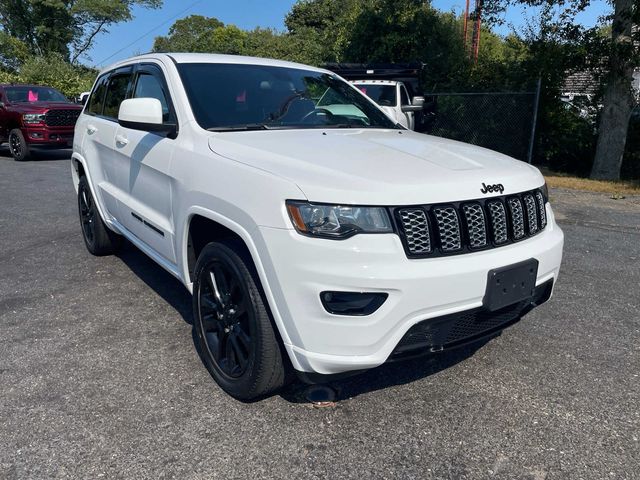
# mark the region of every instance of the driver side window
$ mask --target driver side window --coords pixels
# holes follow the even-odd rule
[[[154,98],[159,100],[162,106],[163,118],[163,122],[175,122],[175,116],[172,111],[171,105],[168,96],[168,94],[165,90],[164,84],[158,75],[146,71],[142,71],[138,75],[134,92],[133,98]]]

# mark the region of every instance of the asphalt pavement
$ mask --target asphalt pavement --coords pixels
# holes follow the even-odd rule
[[[233,478],[368,479],[640,479],[640,197],[613,200],[608,195],[555,190],[550,194],[566,239],[563,269],[552,300],[485,345],[435,357],[387,365],[334,385],[341,400],[332,408],[317,409],[304,401],[303,386],[295,385],[279,394],[255,403],[241,403],[225,395],[212,380],[193,347],[190,296],[181,284],[129,244],[118,256],[97,258],[87,253],[81,237],[67,151],[44,154],[29,163],[14,162],[0,146],[0,479],[97,478],[130,478],[229,479]]]

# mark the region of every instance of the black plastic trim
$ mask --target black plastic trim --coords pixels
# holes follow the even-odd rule
[[[371,315],[381,307],[388,298],[388,293],[382,292],[357,292],[335,291],[322,291],[320,295],[321,302],[326,311],[334,315],[351,316],[364,316]],[[353,304],[359,300],[363,300],[366,296],[370,297],[369,303],[364,307],[361,308]],[[353,302],[351,307],[348,306],[349,302]],[[335,298],[328,299],[328,295]]]

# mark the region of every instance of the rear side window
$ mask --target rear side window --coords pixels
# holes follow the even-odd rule
[[[126,98],[129,85],[131,78],[131,72],[125,73],[116,73],[110,77],[104,103],[103,116],[114,119],[117,118],[120,105],[122,101]]]
[[[104,104],[104,99],[108,81],[108,76],[104,76],[100,77],[96,84],[94,89],[89,98],[85,112],[92,115],[102,115],[103,108]]]

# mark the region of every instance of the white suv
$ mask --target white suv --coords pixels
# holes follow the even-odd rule
[[[538,169],[486,149],[416,133],[398,126],[358,89],[329,71],[286,62],[236,56],[189,54],[148,54],[121,62],[101,72],[76,127],[71,168],[86,247],[96,256],[113,253],[123,236],[180,280],[193,295],[194,323],[204,362],[222,388],[239,399],[251,399],[281,388],[292,370],[308,381],[323,381],[331,374],[347,374],[420,353],[441,351],[494,335],[549,298],[560,268],[563,240],[549,204],[544,180]]]

